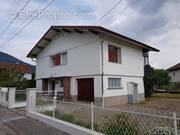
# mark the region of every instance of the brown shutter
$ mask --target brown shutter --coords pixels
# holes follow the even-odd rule
[[[118,60],[118,51],[117,47],[112,46],[108,46],[109,60],[109,62],[116,62],[117,64]]]
[[[61,63],[61,55],[59,54],[58,53],[55,57],[55,65],[60,65]]]

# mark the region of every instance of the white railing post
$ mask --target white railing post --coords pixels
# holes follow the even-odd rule
[[[15,103],[15,98],[16,88],[11,87],[10,89],[9,87],[8,96],[8,108],[13,108]]]
[[[175,135],[179,135],[178,134],[177,121],[177,120],[175,111],[174,113],[173,111],[173,113],[174,125]]]
[[[28,88],[27,91],[27,100],[26,98],[27,104],[26,111],[29,112],[35,112],[36,110],[36,89],[34,88]]]
[[[53,118],[55,118],[56,106],[57,94],[56,90],[55,93],[53,100]]]
[[[94,106],[92,101],[91,106],[91,129],[94,130]]]

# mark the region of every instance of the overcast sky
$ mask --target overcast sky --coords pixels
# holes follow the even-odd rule
[[[151,65],[157,68],[167,68],[175,64],[180,62],[180,0],[122,0],[120,4],[109,14],[102,20],[97,24],[105,27],[120,33],[131,38],[133,38],[140,41],[157,48],[160,49],[160,53],[150,53],[150,61]],[[52,17],[48,18],[45,14],[39,17],[35,17],[32,22],[25,29],[9,42],[4,46],[0,50],[12,55],[24,61],[34,64],[30,59],[26,58],[27,53],[28,53],[40,38],[47,30],[51,25],[92,25],[102,16],[116,4],[120,0],[56,0],[50,7],[46,9],[46,12],[50,11],[52,13],[69,13],[78,15],[83,13],[87,13],[92,16],[88,18],[71,18],[73,17],[56,19]],[[13,18],[11,13],[16,13],[15,10],[19,11],[28,0],[0,0],[0,34],[7,25]],[[21,12],[22,16],[17,18],[12,24],[7,31],[0,35],[0,46],[4,44],[7,39],[11,37],[13,32],[27,23],[30,18],[23,16],[25,12]],[[33,11],[40,7],[40,10],[47,5],[51,0],[31,0],[27,5],[24,11]]]

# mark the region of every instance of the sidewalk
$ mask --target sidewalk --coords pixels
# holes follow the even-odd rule
[[[0,135],[68,135],[68,134],[63,132],[59,130],[48,126],[38,121],[26,117],[6,108],[0,107]]]

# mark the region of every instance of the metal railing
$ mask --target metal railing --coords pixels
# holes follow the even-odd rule
[[[118,109],[112,108],[108,108],[94,105],[93,103],[89,104],[74,102],[68,102],[58,99],[58,92],[47,92],[49,93],[41,92],[37,92],[35,100],[36,100],[35,109],[36,112],[46,115],[55,119],[63,120],[64,121],[96,131],[104,134],[111,135],[180,135],[180,114],[173,112],[154,111],[146,110],[139,110],[124,108]]]

